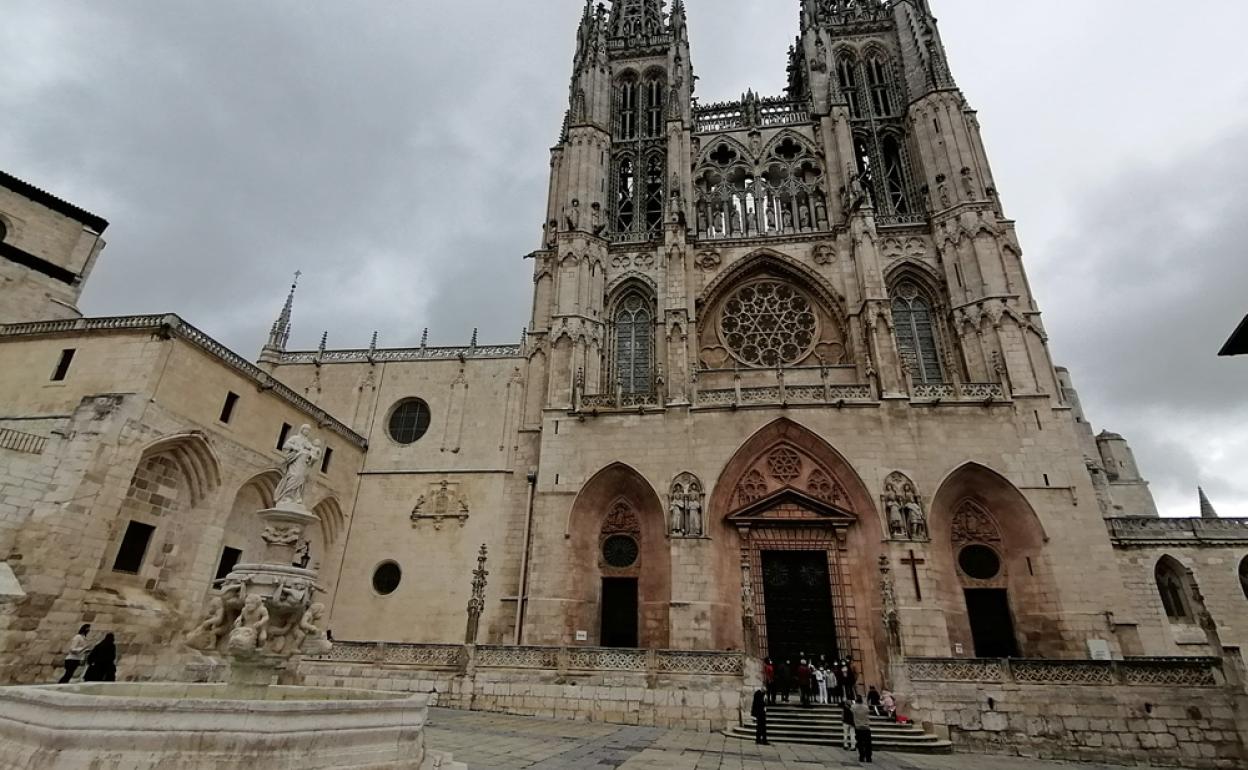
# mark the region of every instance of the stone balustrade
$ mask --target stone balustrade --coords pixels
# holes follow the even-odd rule
[[[45,449],[48,438],[5,428],[0,428],[0,448],[28,454],[41,454]]]
[[[660,397],[654,393],[616,393],[614,394],[589,394],[580,396],[579,404],[582,411],[634,409],[649,407],[657,407],[661,405]]]
[[[1221,661],[1216,658],[1132,658],[1111,661],[1077,660],[907,658],[907,672],[911,682],[947,682],[988,684],[1091,685],[1218,687],[1226,683]]]
[[[743,654],[706,651],[684,651],[583,647],[563,647],[409,644],[335,641],[333,649],[325,655],[307,658],[311,661],[329,663],[372,664],[383,666],[405,666],[430,670],[511,669],[528,669],[572,673],[633,672],[645,674],[677,674],[740,677],[744,674],[745,664]]]
[[[1111,538],[1116,546],[1130,546],[1224,544],[1228,542],[1248,542],[1248,519],[1215,519],[1193,518],[1172,519],[1153,517],[1120,517],[1107,519],[1106,524]]]
[[[869,384],[786,385],[782,383],[774,386],[752,387],[738,387],[723,389],[711,389],[697,391],[696,406],[727,406],[734,407],[760,405],[827,405],[842,402],[870,402],[876,400],[872,388]]]
[[[915,402],[966,402],[979,403],[1008,400],[1004,386],[1000,383],[955,383],[912,384],[910,390],[911,400]]]

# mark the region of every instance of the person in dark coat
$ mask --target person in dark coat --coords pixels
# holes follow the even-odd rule
[[[763,672],[768,704],[775,705],[777,688],[775,667],[769,657],[764,662]]]
[[[785,661],[778,666],[776,672],[776,678],[782,701],[788,703],[790,694],[792,669],[790,661]]]
[[[807,661],[804,658],[800,663],[798,670],[798,678],[800,690],[800,699],[802,707],[809,707],[811,704],[810,694],[812,681],[812,671]]]
[[[857,676],[854,670],[852,662],[848,659],[844,661],[841,673],[841,680],[844,691],[844,697],[852,703],[857,698]]]
[[[87,667],[84,677],[85,682],[116,682],[116,654],[115,637],[113,633],[107,633],[103,640],[96,644],[88,654],[86,659]]]
[[[766,698],[763,690],[756,690],[754,695],[751,714],[755,720],[756,734],[756,744],[763,745],[768,745],[767,730]]]

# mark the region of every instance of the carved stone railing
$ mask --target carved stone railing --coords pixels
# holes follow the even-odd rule
[[[875,217],[875,222],[878,227],[907,227],[926,224],[928,220],[927,214],[882,214]]]
[[[1161,518],[1153,517],[1119,517],[1105,520],[1113,543],[1120,546],[1173,545],[1222,545],[1229,542],[1236,543],[1248,542],[1248,519]]]
[[[45,449],[48,439],[44,437],[4,428],[0,428],[0,448],[12,450],[20,453],[33,454],[41,454]]]
[[[155,334],[181,338],[253,381],[261,389],[270,391],[310,417],[321,427],[329,429],[357,447],[367,448],[367,440],[333,417],[249,361],[174,314],[157,315],[86,318],[4,325],[0,327],[0,338],[76,332],[125,331],[139,331],[150,330]]]
[[[743,654],[708,651],[684,651],[581,647],[555,647],[488,645],[476,646],[335,641],[330,653],[307,659],[317,663],[346,663],[434,670],[519,669],[575,673],[628,672],[658,674],[741,677],[746,670]]]
[[[1215,658],[1130,658],[1119,661],[1069,660],[909,658],[906,663],[909,679],[913,682],[955,682],[997,684],[1011,683],[1015,684],[1093,686],[1110,685],[1216,687],[1226,682],[1221,670],[1221,661]]]
[[[278,360],[279,364],[353,363],[409,362],[427,360],[441,360],[518,358],[523,356],[521,345],[503,345],[481,346],[467,346],[439,347],[420,346],[408,348],[329,350],[323,351],[293,351],[281,353]]]
[[[781,405],[833,405],[845,402],[870,402],[876,400],[870,385],[836,384],[825,385],[773,386],[699,390],[696,399],[697,406],[730,406]]]
[[[648,407],[656,407],[661,405],[659,396],[654,393],[619,393],[615,394],[596,394],[584,395],[580,397],[580,411],[634,409]]]
[[[929,402],[987,402],[1008,400],[1004,386],[1000,383],[939,383],[929,384],[913,383],[910,389],[912,401]]]
[[[713,133],[748,128],[762,128],[810,123],[810,103],[802,100],[791,100],[784,97],[768,97],[749,101],[721,102],[695,106],[693,112],[696,133]]]

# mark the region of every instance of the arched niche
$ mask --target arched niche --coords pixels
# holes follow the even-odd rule
[[[999,473],[979,463],[966,463],[949,474],[935,494],[930,511],[931,547],[929,568],[939,588],[935,600],[944,614],[954,654],[960,646],[964,656],[1006,652],[1027,657],[1058,657],[1069,654],[1086,654],[1080,642],[1065,639],[1057,590],[1045,551],[1048,538],[1034,510],[1021,491]],[[1000,559],[992,574],[979,566],[990,552]],[[1004,637],[1008,632],[1013,638],[1012,647]],[[1001,636],[989,639],[994,628]]]
[[[590,643],[630,646],[620,640],[628,636],[620,633],[619,624],[628,622],[628,591],[635,597],[636,646],[653,650],[670,646],[671,565],[663,505],[657,493],[639,472],[618,462],[599,471],[584,485],[573,504],[567,528],[567,567],[562,571],[566,579],[565,640],[574,641],[578,631],[586,631]],[[635,559],[626,559],[630,538],[636,547]]]

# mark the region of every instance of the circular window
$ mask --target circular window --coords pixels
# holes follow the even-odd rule
[[[984,545],[969,545],[961,550],[958,558],[959,566],[968,577],[978,580],[989,580],[997,577],[1001,571],[1001,563],[1000,558],[994,550]]]
[[[719,322],[723,343],[737,359],[750,366],[769,367],[795,363],[808,356],[818,337],[818,322],[811,303],[806,296],[790,285],[777,281],[763,280],[744,286],[729,297],[724,306]]]
[[[389,435],[394,441],[405,445],[414,443],[426,433],[430,425],[431,415],[427,403],[418,398],[410,398],[399,402],[392,411],[389,421],[388,428]]]
[[[384,596],[392,594],[399,587],[402,575],[400,567],[393,561],[380,564],[376,569],[373,575],[372,582],[374,590],[379,594]]]
[[[635,539],[626,535],[614,535],[607,538],[603,544],[603,558],[608,565],[615,568],[625,568],[633,566],[637,562],[639,555],[639,547]]]

